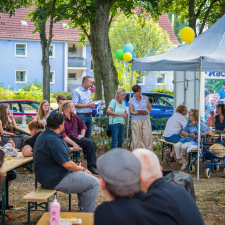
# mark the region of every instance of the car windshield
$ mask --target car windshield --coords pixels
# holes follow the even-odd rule
[[[25,113],[37,113],[39,106],[39,104],[37,103],[31,102],[27,102],[25,103],[21,103],[23,109]]]
[[[173,107],[173,100],[174,102],[173,98],[166,96],[160,96],[159,95],[158,100],[160,106],[164,106]]]

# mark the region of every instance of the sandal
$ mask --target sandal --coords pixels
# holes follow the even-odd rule
[[[169,164],[171,163],[173,158],[171,156],[170,158],[170,153],[167,153],[166,156],[166,163]]]

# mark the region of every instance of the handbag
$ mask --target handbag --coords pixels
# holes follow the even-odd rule
[[[112,132],[109,124],[107,125],[107,128],[106,128],[106,133],[108,137],[111,137],[112,134]],[[115,108],[114,108],[114,112],[116,107],[116,102],[115,102]],[[113,124],[113,118],[115,117],[113,116],[113,118],[112,118],[112,124]],[[115,100],[116,101],[116,100]]]
[[[24,139],[25,135],[23,134],[19,134],[21,135],[14,135],[16,136],[10,135],[0,135],[1,139],[0,146],[3,146],[8,143],[9,139],[11,138],[12,140],[15,144],[15,148],[20,149],[22,148],[24,143]]]

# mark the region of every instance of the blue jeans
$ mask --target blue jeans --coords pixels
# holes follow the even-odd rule
[[[77,113],[78,116],[80,117],[87,127],[86,134],[85,132],[85,137],[91,139],[92,123],[92,118],[93,117],[82,114]],[[81,150],[77,151],[77,158],[81,157],[80,156],[80,151]],[[86,150],[83,150],[85,157],[86,155]],[[80,135],[80,130],[79,133]],[[74,156],[75,158],[75,153]]]
[[[164,137],[165,141],[170,142],[174,142],[175,143],[179,142],[182,137],[180,135],[176,134],[173,135],[169,137]]]
[[[111,133],[112,134],[111,137],[112,137],[111,144],[111,149],[115,148],[117,147],[122,148],[122,147],[124,140],[125,129],[125,125],[119,123],[117,124],[110,125]]]
[[[77,114],[83,121],[87,127],[86,134],[85,132],[85,137],[91,139],[92,125],[92,118],[93,117],[82,114],[77,113]]]

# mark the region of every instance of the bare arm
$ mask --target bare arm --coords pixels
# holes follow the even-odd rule
[[[16,135],[13,133],[4,131],[2,126],[2,122],[0,120],[0,133],[3,135]]]
[[[147,104],[147,105],[149,113],[151,112],[152,108],[150,101],[148,99]]]
[[[131,115],[138,115],[138,112],[134,112],[133,109],[133,105],[129,103],[129,110]]]
[[[24,157],[29,157],[33,156],[33,148],[29,145],[25,145],[22,150],[22,153]]]
[[[127,118],[127,112],[124,113],[126,114],[118,113],[113,112],[111,107],[108,107],[107,111],[106,112],[108,115],[113,116],[119,116],[125,118]]]
[[[80,165],[75,164],[73,161],[69,161],[62,164],[62,166],[66,169],[72,172],[74,171],[78,171],[85,172],[85,169],[87,173],[91,175],[92,174],[91,172]]]
[[[195,138],[197,137],[198,136],[193,133],[189,133],[185,131],[183,131],[180,133],[184,136],[188,136],[194,138]]]
[[[8,122],[15,127],[16,127],[16,123],[14,117],[13,118],[13,114],[11,111],[9,115],[10,117],[9,119],[8,117]],[[10,120],[10,118],[11,118],[11,119]]]
[[[74,151],[78,151],[80,148],[80,146],[78,145],[67,136],[64,138],[63,139],[64,141],[73,146]]]
[[[84,137],[85,137],[86,129],[82,129],[81,131],[81,135],[80,136],[79,134],[77,139],[79,139],[79,140]]]
[[[77,108],[90,108],[94,109],[95,107],[95,103],[94,102],[90,102],[86,104],[79,104],[79,103],[74,107]]]

